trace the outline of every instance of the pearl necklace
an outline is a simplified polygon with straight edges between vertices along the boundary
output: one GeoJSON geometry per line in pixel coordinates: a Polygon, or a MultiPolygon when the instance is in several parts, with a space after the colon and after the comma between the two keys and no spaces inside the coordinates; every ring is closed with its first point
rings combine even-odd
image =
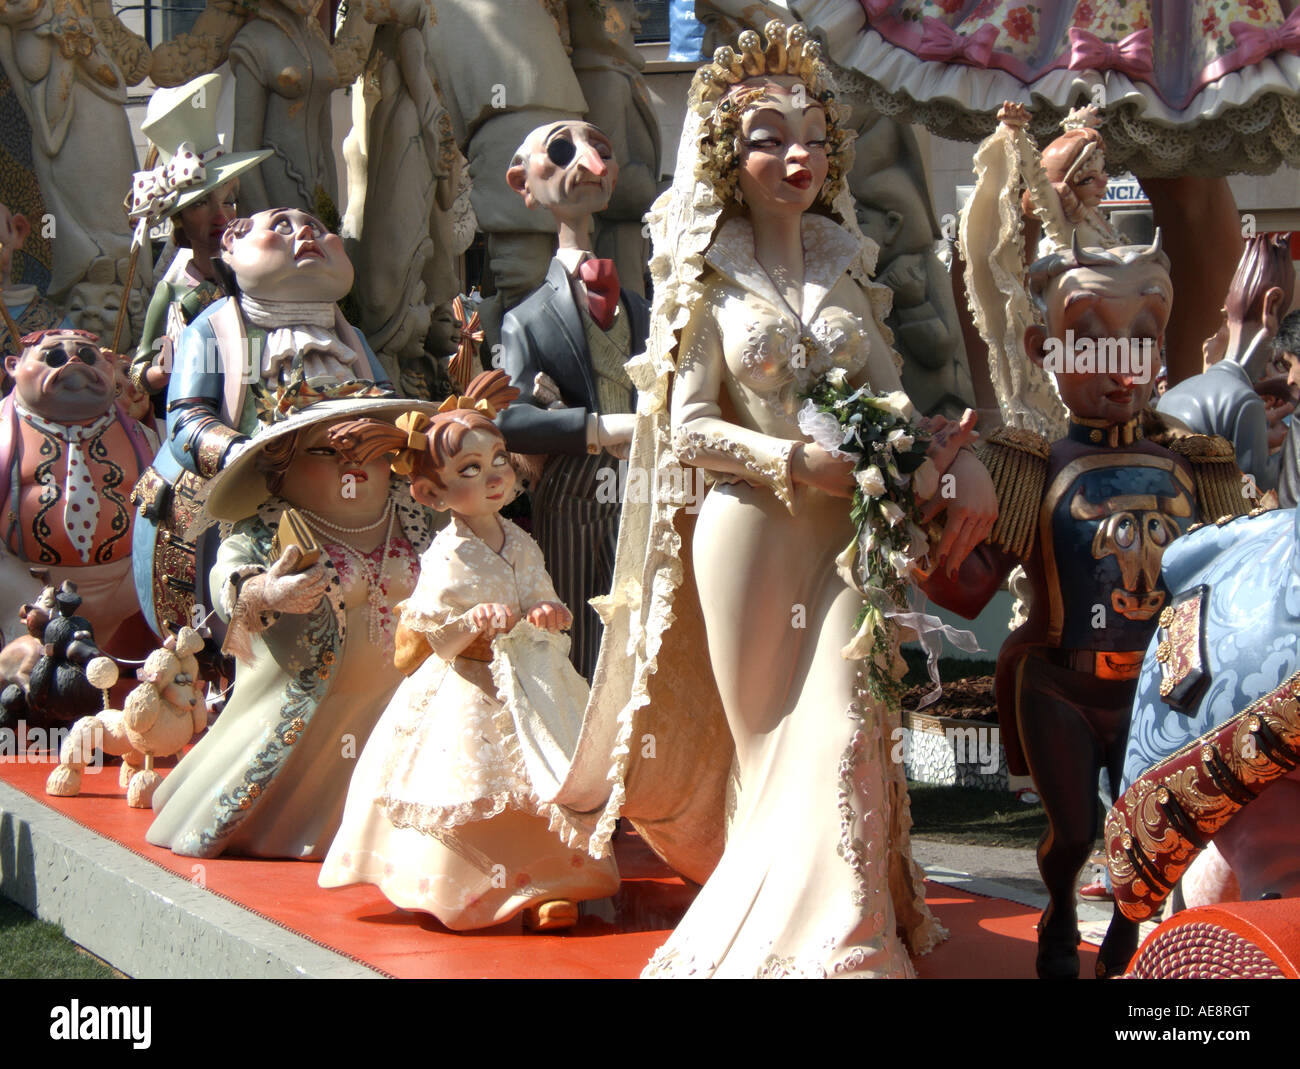
{"type": "MultiPolygon", "coordinates": [[[[311,520],[316,520],[322,525],[346,533],[353,533],[375,529],[386,517],[388,524],[383,553],[377,569],[368,555],[343,542],[333,541],[343,552],[355,560],[360,574],[367,586],[368,616],[368,633],[371,644],[388,651],[394,646],[394,640],[390,629],[391,623],[385,621],[382,589],[382,582],[390,555],[394,522],[396,518],[395,504],[390,500],[384,514],[378,521],[365,527],[353,528],[340,527],[323,520],[308,510],[299,509],[300,514],[306,516],[309,526],[316,526],[311,520]]],[[[317,526],[318,531],[328,539],[328,533],[317,526]]]]}
{"type": "Polygon", "coordinates": [[[320,527],[347,534],[368,532],[376,529],[388,519],[393,508],[393,504],[390,500],[386,508],[376,521],[366,525],[354,527],[343,526],[332,522],[312,511],[302,507],[298,507],[298,512],[316,523],[320,527]]]}

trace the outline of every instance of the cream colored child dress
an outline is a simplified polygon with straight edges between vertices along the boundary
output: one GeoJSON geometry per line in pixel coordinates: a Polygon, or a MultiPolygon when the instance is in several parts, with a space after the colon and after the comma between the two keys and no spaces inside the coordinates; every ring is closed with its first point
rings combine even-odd
{"type": "MultiPolygon", "coordinates": [[[[403,612],[403,624],[428,636],[434,653],[399,687],[360,758],[350,787],[342,825],[318,877],[322,888],[373,882],[397,906],[429,912],[454,931],[476,929],[504,922],[531,903],[561,898],[575,901],[610,896],[620,883],[613,857],[595,861],[584,851],[585,832],[558,807],[539,802],[515,736],[511,711],[503,707],[490,663],[461,655],[475,636],[460,624],[461,616],[481,603],[509,604],[520,618],[540,601],[558,602],[539,548],[525,532],[503,518],[505,540],[500,553],[492,549],[455,517],[424,554],[419,584],[403,612]]],[[[529,644],[530,674],[546,680],[556,709],[570,711],[580,724],[587,692],[567,661],[567,639],[539,631],[523,621],[511,635],[529,644]]]]}

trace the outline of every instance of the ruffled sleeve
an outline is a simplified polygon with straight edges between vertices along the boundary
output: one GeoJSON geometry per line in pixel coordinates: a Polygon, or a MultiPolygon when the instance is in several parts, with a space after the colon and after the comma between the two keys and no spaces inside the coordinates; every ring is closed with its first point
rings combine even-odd
{"type": "Polygon", "coordinates": [[[719,402],[725,368],[721,335],[709,300],[700,301],[682,334],[679,367],[672,391],[672,438],[674,451],[681,461],[712,471],[732,475],[768,487],[787,508],[793,510],[793,485],[790,466],[792,452],[799,443],[753,431],[722,419],[719,402]]]}
{"type": "Polygon", "coordinates": [[[434,652],[443,660],[450,661],[460,654],[477,636],[466,615],[482,600],[475,596],[475,578],[446,539],[439,537],[422,556],[420,576],[415,590],[405,604],[400,623],[408,630],[424,634],[434,652]]]}

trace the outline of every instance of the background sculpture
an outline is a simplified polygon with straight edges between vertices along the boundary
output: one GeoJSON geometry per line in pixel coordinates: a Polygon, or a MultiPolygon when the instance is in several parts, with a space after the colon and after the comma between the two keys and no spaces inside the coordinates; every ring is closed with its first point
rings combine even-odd
{"type": "Polygon", "coordinates": [[[359,229],[349,247],[356,268],[359,322],[394,384],[401,380],[399,363],[422,358],[434,308],[460,292],[454,259],[459,252],[452,233],[452,207],[459,189],[461,160],[454,141],[450,115],[442,102],[432,64],[432,40],[439,30],[430,0],[373,0],[362,5],[363,16],[377,26],[365,77],[365,94],[377,98],[365,122],[364,185],[349,176],[349,217],[358,211],[351,198],[360,195],[359,229]]]}
{"type": "Polygon", "coordinates": [[[623,285],[644,297],[646,266],[650,254],[649,243],[642,231],[642,217],[660,189],[661,140],[658,122],[641,72],[645,65],[633,38],[641,24],[633,0],[608,0],[598,5],[585,0],[570,0],[569,17],[573,69],[588,103],[587,119],[607,134],[619,164],[619,181],[608,208],[596,216],[595,247],[596,255],[614,260],[623,285]]]}
{"type": "MultiPolygon", "coordinates": [[[[120,203],[137,165],[125,107],[127,86],[137,84],[149,73],[149,47],[116,19],[107,0],[94,0],[85,7],[62,0],[5,1],[0,3],[0,61],[31,128],[32,164],[53,228],[53,269],[48,291],[51,301],[66,307],[79,327],[111,336],[125,278],[131,236],[120,203]]],[[[143,290],[150,280],[149,265],[141,265],[129,305],[136,329],[144,305],[143,290]]]]}
{"type": "Polygon", "coordinates": [[[351,84],[360,72],[373,31],[357,10],[350,11],[331,42],[326,29],[334,24],[336,5],[300,0],[263,0],[251,6],[211,0],[192,30],[153,51],[151,74],[157,85],[175,86],[214,69],[228,59],[236,80],[235,125],[231,148],[237,152],[273,149],[272,157],[244,179],[240,200],[250,213],[273,207],[299,207],[336,225],[339,203],[331,118],[332,91],[351,84]]]}

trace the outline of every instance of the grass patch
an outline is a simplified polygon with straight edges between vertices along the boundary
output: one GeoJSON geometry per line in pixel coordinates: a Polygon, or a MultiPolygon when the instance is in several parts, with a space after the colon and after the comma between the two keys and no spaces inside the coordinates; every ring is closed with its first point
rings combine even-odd
{"type": "Polygon", "coordinates": [[[58,925],[43,922],[6,899],[0,897],[0,979],[110,979],[117,975],[114,970],[67,939],[58,925]]]}
{"type": "Polygon", "coordinates": [[[1040,804],[1029,805],[1017,800],[1014,793],[969,788],[909,783],[914,834],[960,844],[1011,847],[1036,847],[1047,826],[1045,813],[1040,804]]]}

